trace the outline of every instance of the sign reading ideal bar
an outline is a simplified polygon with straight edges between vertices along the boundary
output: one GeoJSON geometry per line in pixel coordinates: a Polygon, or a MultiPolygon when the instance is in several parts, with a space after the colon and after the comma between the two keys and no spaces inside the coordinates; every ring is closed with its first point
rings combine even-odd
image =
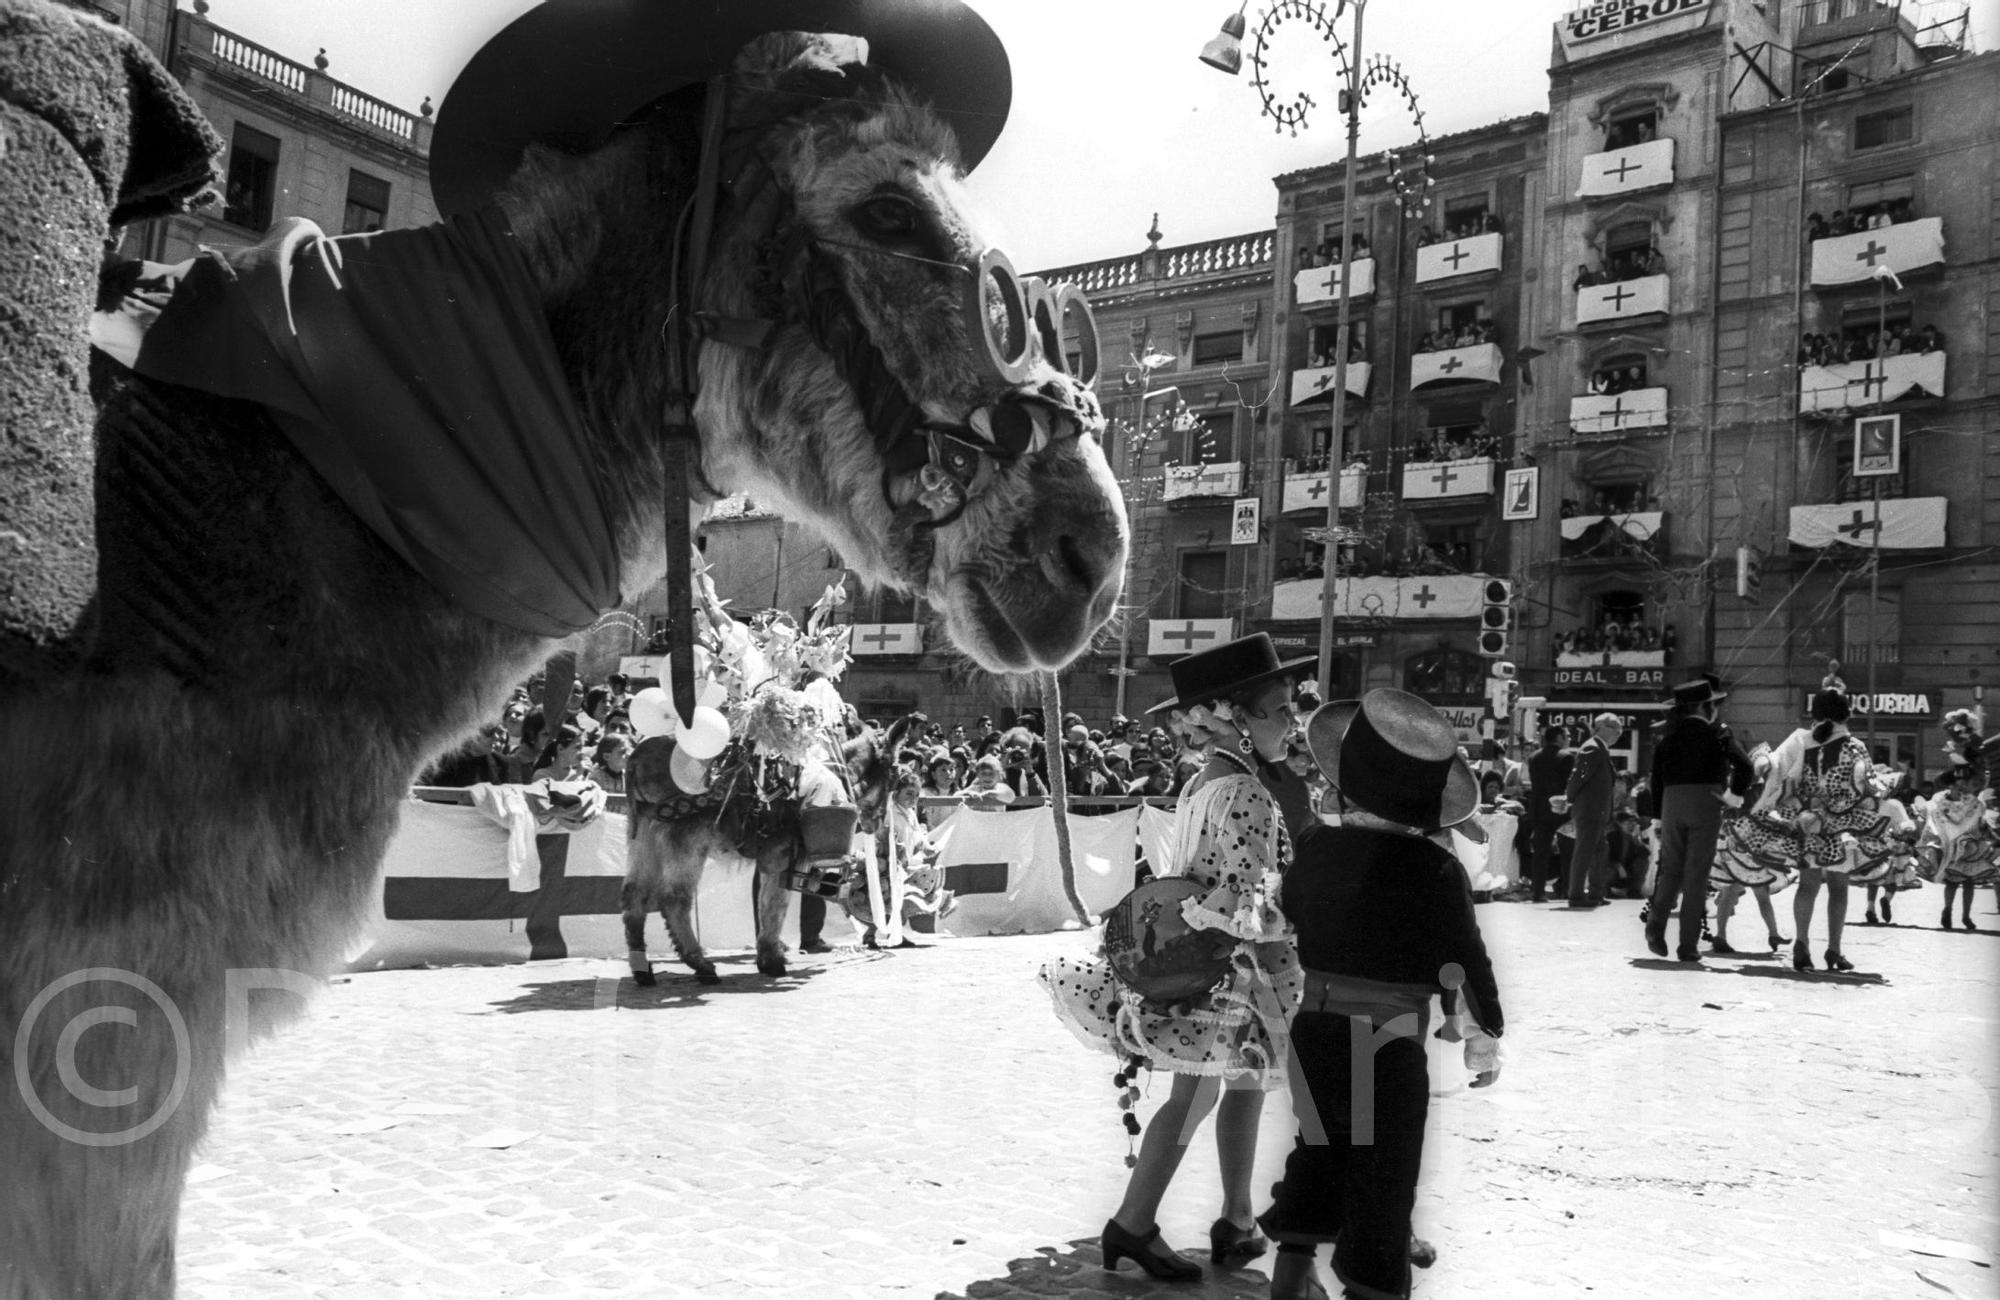
{"type": "Polygon", "coordinates": [[[1594,667],[1588,668],[1556,669],[1554,673],[1554,685],[1557,689],[1584,687],[1665,690],[1665,668],[1594,667]]]}
{"type": "Polygon", "coordinates": [[[1706,12],[1711,0],[1602,0],[1570,11],[1561,21],[1561,33],[1566,44],[1646,29],[1634,34],[1652,36],[1670,26],[1675,30],[1685,30],[1699,24],[1668,21],[1706,12]]]}

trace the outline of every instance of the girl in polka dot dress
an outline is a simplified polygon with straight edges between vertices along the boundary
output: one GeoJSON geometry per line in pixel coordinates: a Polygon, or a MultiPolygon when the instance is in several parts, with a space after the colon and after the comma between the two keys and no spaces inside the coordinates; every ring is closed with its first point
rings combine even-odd
{"type": "Polygon", "coordinates": [[[1200,1269],[1160,1241],[1155,1214],[1185,1149],[1184,1134],[1219,1102],[1216,1129],[1224,1186],[1223,1212],[1211,1229],[1211,1259],[1218,1264],[1251,1259],[1266,1247],[1254,1226],[1250,1184],[1264,1095],[1286,1076],[1287,1024],[1303,993],[1303,977],[1278,893],[1292,851],[1280,811],[1255,771],[1256,758],[1281,759],[1294,722],[1290,677],[1310,670],[1310,660],[1280,665],[1267,637],[1260,634],[1178,661],[1173,669],[1177,698],[1155,710],[1177,709],[1185,726],[1208,732],[1209,762],[1183,792],[1176,813],[1171,873],[1195,878],[1206,892],[1182,903],[1183,920],[1231,945],[1231,972],[1213,990],[1187,1004],[1169,1007],[1145,1002],[1101,960],[1054,959],[1039,974],[1060,1019],[1087,1044],[1173,1074],[1172,1093],[1146,1128],[1123,1202],[1103,1231],[1106,1267],[1128,1256],[1154,1277],[1190,1279],[1200,1269]]]}

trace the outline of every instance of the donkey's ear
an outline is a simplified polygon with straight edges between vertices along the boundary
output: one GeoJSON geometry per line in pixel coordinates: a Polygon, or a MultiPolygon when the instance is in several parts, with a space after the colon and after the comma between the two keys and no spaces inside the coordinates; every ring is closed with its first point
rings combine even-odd
{"type": "Polygon", "coordinates": [[[867,64],[869,47],[865,38],[838,34],[788,31],[767,33],[748,42],[737,54],[733,68],[734,80],[743,87],[767,90],[781,89],[786,81],[800,74],[843,74],[843,69],[867,64]]]}

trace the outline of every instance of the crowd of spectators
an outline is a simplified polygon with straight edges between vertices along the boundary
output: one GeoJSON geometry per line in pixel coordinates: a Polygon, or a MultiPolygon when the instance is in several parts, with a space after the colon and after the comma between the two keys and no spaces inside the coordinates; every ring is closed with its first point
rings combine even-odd
{"type": "Polygon", "coordinates": [[[1579,264],[1572,283],[1573,289],[1633,280],[1667,273],[1667,263],[1656,245],[1649,244],[1646,248],[1625,250],[1611,255],[1602,269],[1594,269],[1587,264],[1579,264]]]}
{"type": "Polygon", "coordinates": [[[1846,210],[1836,210],[1829,220],[1816,212],[1808,214],[1805,230],[1810,240],[1842,236],[1867,230],[1880,229],[1914,220],[1911,198],[1904,196],[1846,210]]]}
{"type": "Polygon", "coordinates": [[[1643,389],[1648,386],[1644,368],[1637,365],[1601,367],[1593,372],[1588,382],[1588,390],[1591,395],[1616,395],[1643,389]]]}
{"type": "Polygon", "coordinates": [[[1418,228],[1416,239],[1419,247],[1471,238],[1485,234],[1502,233],[1500,219],[1492,211],[1484,211],[1436,229],[1427,224],[1418,228]]]}
{"type": "Polygon", "coordinates": [[[562,717],[553,729],[536,701],[541,686],[539,677],[515,689],[498,719],[457,750],[439,760],[419,778],[419,785],[466,787],[480,783],[521,784],[547,779],[559,781],[591,780],[610,793],[623,793],[625,764],[637,740],[627,707],[632,693],[623,674],[595,687],[575,681],[562,717]]]}
{"type": "Polygon", "coordinates": [[[1558,517],[1565,519],[1580,516],[1604,516],[1661,510],[1659,497],[1643,495],[1641,489],[1632,487],[1622,489],[1606,488],[1598,490],[1588,498],[1561,498],[1558,517]]]}
{"type": "Polygon", "coordinates": [[[1828,333],[1806,334],[1797,355],[1799,365],[1828,366],[1902,355],[1916,355],[1944,349],[1944,338],[1934,325],[1927,324],[1918,329],[1903,322],[1881,331],[1858,331],[1852,334],[1828,333]]]}
{"type": "Polygon", "coordinates": [[[1407,449],[1407,461],[1412,464],[1487,459],[1498,457],[1499,439],[1482,420],[1476,426],[1457,426],[1429,429],[1413,438],[1407,449]]]}
{"type": "Polygon", "coordinates": [[[1436,330],[1425,333],[1416,344],[1414,351],[1419,353],[1443,351],[1497,342],[1497,326],[1488,318],[1454,329],[1448,325],[1442,325],[1436,330]]]}
{"type": "Polygon", "coordinates": [[[1297,255],[1297,269],[1302,270],[1338,264],[1346,260],[1358,261],[1372,256],[1366,236],[1357,231],[1351,234],[1348,246],[1350,256],[1343,259],[1341,243],[1336,236],[1329,234],[1316,245],[1301,245],[1297,255]]]}
{"type": "MultiPolygon", "coordinates": [[[[1337,341],[1329,330],[1329,335],[1318,348],[1312,351],[1308,358],[1308,368],[1332,368],[1337,362],[1337,341]]],[[[1366,363],[1366,352],[1362,341],[1357,333],[1350,332],[1350,342],[1348,359],[1350,364],[1366,363]]]]}
{"type": "Polygon", "coordinates": [[[1605,151],[1614,151],[1650,142],[1655,138],[1655,127],[1651,118],[1636,118],[1609,124],[1606,130],[1605,151]]]}
{"type": "Polygon", "coordinates": [[[1634,617],[1627,620],[1610,615],[1593,627],[1583,627],[1554,638],[1554,652],[1558,657],[1569,654],[1593,654],[1605,652],[1662,651],[1665,655],[1665,664],[1672,665],[1678,646],[1678,631],[1672,623],[1658,629],[1634,617]]]}

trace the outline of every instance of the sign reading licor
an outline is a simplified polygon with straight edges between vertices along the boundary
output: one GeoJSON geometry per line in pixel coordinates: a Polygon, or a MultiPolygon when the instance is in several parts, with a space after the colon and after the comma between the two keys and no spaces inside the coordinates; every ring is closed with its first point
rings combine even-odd
{"type": "Polygon", "coordinates": [[[1566,46],[1605,37],[1628,35],[1643,39],[1699,27],[1711,0],[1600,0],[1568,12],[1559,23],[1559,31],[1566,46]]]}

